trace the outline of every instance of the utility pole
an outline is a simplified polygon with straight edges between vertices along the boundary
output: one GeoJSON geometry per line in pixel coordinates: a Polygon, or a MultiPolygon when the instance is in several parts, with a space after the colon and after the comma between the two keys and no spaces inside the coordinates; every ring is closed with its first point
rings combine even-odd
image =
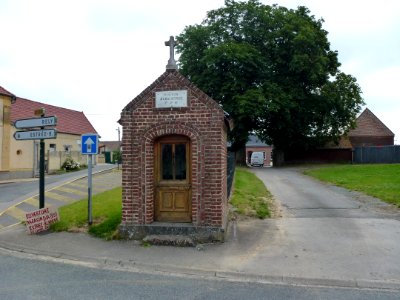
{"type": "MultiPolygon", "coordinates": [[[[40,209],[44,208],[45,204],[45,146],[44,139],[40,139],[40,149],[39,170],[39,209],[40,209]]],[[[43,118],[45,115],[45,110],[46,109],[42,108],[36,112],[41,114],[39,115],[43,118]]],[[[44,130],[44,127],[42,125],[41,130],[44,130]]]]}

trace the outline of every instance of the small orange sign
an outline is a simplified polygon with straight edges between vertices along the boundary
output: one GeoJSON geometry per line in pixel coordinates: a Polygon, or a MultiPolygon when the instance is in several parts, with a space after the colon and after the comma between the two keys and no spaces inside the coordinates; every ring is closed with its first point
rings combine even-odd
{"type": "Polygon", "coordinates": [[[37,116],[41,116],[45,115],[45,108],[39,108],[41,109],[37,109],[34,111],[34,115],[37,116]]]}

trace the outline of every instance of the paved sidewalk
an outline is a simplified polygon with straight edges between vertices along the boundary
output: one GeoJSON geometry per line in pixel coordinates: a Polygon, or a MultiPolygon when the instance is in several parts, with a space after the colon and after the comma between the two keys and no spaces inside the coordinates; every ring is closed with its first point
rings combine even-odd
{"type": "MultiPolygon", "coordinates": [[[[55,187],[47,189],[45,192],[45,206],[58,208],[62,206],[87,197],[88,193],[87,170],[86,173],[81,172],[71,179],[58,183],[55,187]]],[[[21,200],[16,203],[2,212],[0,210],[0,230],[1,230],[10,226],[14,226],[25,220],[26,213],[37,210],[39,207],[39,195],[35,195],[21,200]]],[[[101,169],[93,174],[92,179],[92,194],[94,195],[121,185],[121,171],[111,165],[110,167],[101,169]]]]}
{"type": "MultiPolygon", "coordinates": [[[[355,277],[352,273],[343,273],[338,275],[335,268],[331,273],[328,269],[323,271],[323,275],[313,277],[308,270],[310,258],[301,256],[299,250],[291,251],[284,245],[277,245],[274,241],[276,234],[281,235],[286,233],[280,232],[279,220],[252,220],[239,222],[236,233],[234,238],[232,227],[226,243],[220,244],[210,244],[195,248],[183,248],[167,246],[155,246],[145,247],[134,241],[106,241],[94,238],[84,233],[46,233],[35,235],[28,235],[24,226],[19,225],[0,232],[0,252],[20,256],[28,256],[35,259],[57,261],[63,263],[79,264],[97,268],[149,273],[174,274],[188,276],[200,276],[210,278],[280,284],[322,286],[385,289],[400,290],[400,279],[394,279],[390,276],[376,280],[372,279],[368,274],[359,274],[355,277]],[[302,270],[301,274],[293,272],[294,269],[302,270]]],[[[320,264],[322,270],[329,265],[332,253],[322,253],[313,264],[320,264]]]]}

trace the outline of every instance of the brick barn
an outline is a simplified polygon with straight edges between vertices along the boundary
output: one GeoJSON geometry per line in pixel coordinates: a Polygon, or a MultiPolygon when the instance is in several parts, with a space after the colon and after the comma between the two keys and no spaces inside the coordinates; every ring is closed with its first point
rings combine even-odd
{"type": "Polygon", "coordinates": [[[356,125],[355,129],[350,130],[348,134],[348,138],[353,148],[357,147],[374,146],[387,146],[394,145],[394,133],[374,114],[367,108],[359,115],[356,121],[356,125]]]}

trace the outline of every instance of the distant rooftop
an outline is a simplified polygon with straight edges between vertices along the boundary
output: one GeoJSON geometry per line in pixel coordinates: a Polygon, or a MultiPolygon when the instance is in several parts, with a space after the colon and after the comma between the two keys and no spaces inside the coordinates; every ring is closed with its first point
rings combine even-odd
{"type": "Polygon", "coordinates": [[[247,147],[260,147],[271,146],[261,141],[256,135],[251,134],[248,138],[248,142],[246,144],[247,147]]]}
{"type": "Polygon", "coordinates": [[[394,137],[394,133],[374,114],[366,107],[365,109],[359,116],[356,120],[356,127],[348,132],[348,137],[361,136],[385,136],[394,137]]]}
{"type": "Polygon", "coordinates": [[[115,141],[100,141],[99,143],[99,147],[103,147],[108,151],[116,151],[120,149],[121,147],[121,142],[115,141]]]}
{"type": "Polygon", "coordinates": [[[10,96],[14,101],[16,97],[16,96],[8,91],[2,87],[0,85],[0,95],[10,96]]]}
{"type": "Polygon", "coordinates": [[[16,101],[12,103],[11,110],[11,120],[13,123],[17,120],[22,119],[27,119],[35,117],[34,115],[34,111],[41,108],[45,108],[45,112],[46,116],[56,116],[58,121],[56,127],[58,133],[65,133],[70,134],[81,135],[87,133],[97,133],[97,132],[84,114],[85,113],[73,110],[59,107],[18,97],[16,97],[16,101]]]}

